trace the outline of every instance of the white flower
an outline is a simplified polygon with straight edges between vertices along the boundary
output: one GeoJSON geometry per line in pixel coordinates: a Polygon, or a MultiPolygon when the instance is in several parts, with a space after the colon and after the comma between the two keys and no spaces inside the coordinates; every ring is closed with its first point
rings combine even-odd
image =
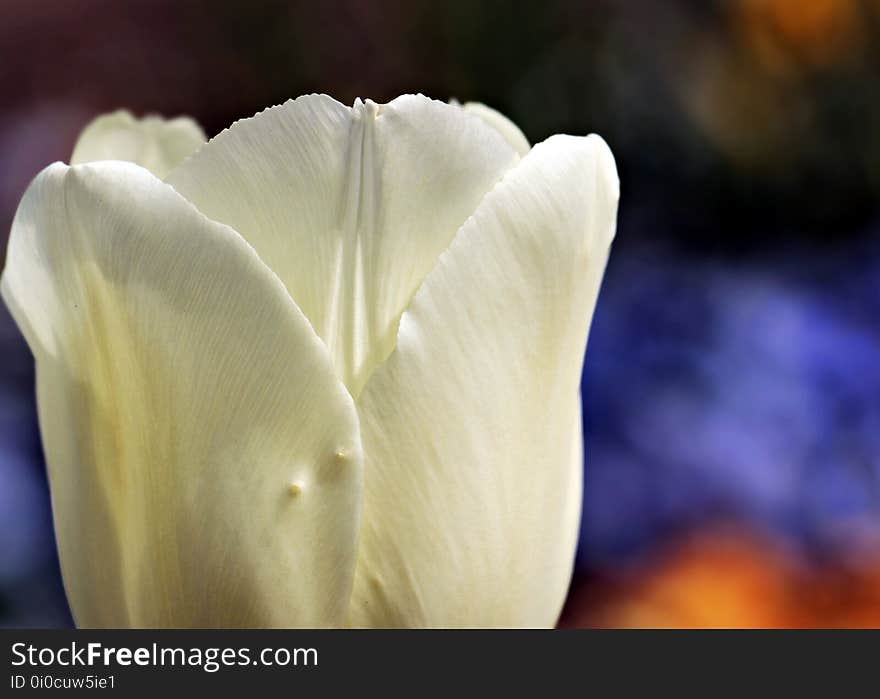
{"type": "Polygon", "coordinates": [[[13,225],[1,290],[36,358],[38,402],[64,580],[77,624],[88,627],[549,626],[555,623],[570,582],[583,484],[579,380],[587,334],[617,216],[618,182],[613,156],[600,137],[555,136],[531,149],[516,126],[483,105],[458,106],[406,95],[384,105],[357,100],[351,109],[324,95],[309,95],[236,123],[206,144],[192,121],[135,120],[125,112],[101,118],[86,129],[74,153],[73,163],[113,157],[134,160],[51,165],[38,175],[22,199],[13,225]]]}

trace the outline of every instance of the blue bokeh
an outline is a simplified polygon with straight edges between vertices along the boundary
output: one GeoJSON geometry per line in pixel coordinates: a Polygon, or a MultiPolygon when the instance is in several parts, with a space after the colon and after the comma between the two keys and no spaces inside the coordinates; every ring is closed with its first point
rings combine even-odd
{"type": "Polygon", "coordinates": [[[739,264],[651,249],[613,255],[594,321],[583,379],[586,461],[585,502],[579,560],[581,566],[593,570],[643,553],[664,533],[719,520],[738,520],[786,537],[806,554],[841,557],[860,554],[880,541],[880,317],[880,247],[865,242],[831,258],[819,251],[789,249],[785,255],[739,264]]]}
{"type": "MultiPolygon", "coordinates": [[[[736,522],[783,537],[806,556],[855,557],[880,550],[880,325],[876,321],[880,307],[880,256],[877,244],[863,243],[834,258],[806,250],[735,264],[658,248],[618,246],[613,252],[594,320],[583,378],[586,469],[584,507],[578,565],[582,571],[597,571],[644,557],[671,535],[719,521],[736,522]]],[[[70,625],[59,574],[34,403],[32,358],[5,307],[0,312],[0,526],[0,617],[5,625],[70,625]]]]}

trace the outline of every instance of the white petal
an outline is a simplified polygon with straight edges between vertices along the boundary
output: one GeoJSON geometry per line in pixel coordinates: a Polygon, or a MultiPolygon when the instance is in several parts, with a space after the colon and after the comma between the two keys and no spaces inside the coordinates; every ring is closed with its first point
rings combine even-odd
{"type": "Polygon", "coordinates": [[[420,96],[403,96],[386,105],[358,101],[351,109],[324,95],[309,95],[266,111],[223,132],[169,176],[168,181],[207,216],[235,227],[255,248],[262,258],[278,275],[328,346],[338,372],[355,396],[371,372],[393,349],[399,316],[438,257],[485,194],[519,159],[506,142],[477,118],[460,109],[420,96]]]}
{"type": "Polygon", "coordinates": [[[495,129],[504,137],[513,149],[523,156],[529,151],[531,147],[526,137],[517,125],[498,111],[478,102],[469,102],[464,104],[463,108],[478,116],[495,129]]]}
{"type": "Polygon", "coordinates": [[[43,171],[26,192],[13,225],[1,290],[36,356],[40,424],[48,464],[56,529],[66,589],[77,623],[87,627],[318,626],[343,624],[353,574],[362,485],[362,461],[356,413],[348,392],[335,377],[325,348],[279,282],[235,231],[206,219],[168,186],[138,166],[118,161],[72,167],[56,164],[43,171]]]}
{"type": "Polygon", "coordinates": [[[169,120],[151,114],[139,119],[124,109],[95,118],[81,133],[71,157],[71,164],[108,160],[120,160],[133,162],[148,169],[159,178],[163,178],[173,169],[204,144],[206,140],[204,132],[195,121],[187,117],[179,117],[169,120]]]}
{"type": "Polygon", "coordinates": [[[357,402],[366,461],[364,515],[350,619],[353,626],[549,626],[555,623],[568,587],[578,531],[582,476],[579,383],[584,347],[616,219],[618,184],[613,157],[601,138],[557,136],[535,147],[484,201],[440,259],[402,317],[396,350],[372,377],[357,402]]]}

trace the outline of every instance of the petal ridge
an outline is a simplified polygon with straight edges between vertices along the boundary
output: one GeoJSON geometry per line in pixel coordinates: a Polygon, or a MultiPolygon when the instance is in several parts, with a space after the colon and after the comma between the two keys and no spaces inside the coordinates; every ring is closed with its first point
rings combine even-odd
{"type": "Polygon", "coordinates": [[[383,105],[357,100],[351,109],[325,95],[307,95],[261,112],[221,133],[167,177],[170,183],[209,217],[229,224],[250,241],[265,262],[276,272],[327,345],[338,372],[354,397],[358,395],[365,381],[392,349],[400,313],[459,227],[485,193],[519,158],[503,137],[474,115],[420,95],[405,95],[383,105]]]}

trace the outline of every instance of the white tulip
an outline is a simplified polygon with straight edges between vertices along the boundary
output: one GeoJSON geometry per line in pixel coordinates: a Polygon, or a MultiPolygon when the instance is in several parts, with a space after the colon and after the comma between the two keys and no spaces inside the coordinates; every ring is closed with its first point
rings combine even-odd
{"type": "Polygon", "coordinates": [[[357,100],[351,109],[324,95],[308,95],[238,122],[207,143],[192,120],[136,120],[124,112],[98,119],[81,136],[71,166],[55,163],[38,174],[21,201],[11,233],[1,290],[36,358],[38,406],[65,587],[76,621],[83,627],[366,627],[551,626],[556,622],[572,573],[582,494],[582,440],[579,381],[588,330],[616,220],[618,181],[612,153],[599,137],[554,136],[532,148],[512,122],[482,105],[455,106],[408,94],[384,105],[357,100]]]}

